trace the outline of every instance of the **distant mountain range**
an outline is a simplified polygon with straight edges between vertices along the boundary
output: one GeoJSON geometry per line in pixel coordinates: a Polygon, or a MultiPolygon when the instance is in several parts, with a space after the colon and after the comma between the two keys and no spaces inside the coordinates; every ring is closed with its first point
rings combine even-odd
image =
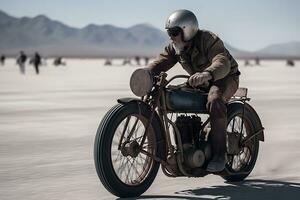
{"type": "MultiPolygon", "coordinates": [[[[32,18],[27,17],[17,18],[9,15],[0,10],[0,52],[11,56],[15,55],[21,50],[31,53],[38,51],[47,56],[89,57],[122,57],[139,55],[142,56],[156,56],[168,42],[168,37],[166,33],[148,24],[140,24],[127,28],[122,28],[109,25],[99,25],[91,24],[80,29],[71,27],[58,21],[52,20],[42,14],[32,18]]],[[[225,45],[234,56],[242,58],[263,57],[300,57],[300,42],[294,42],[285,44],[271,45],[261,50],[254,52],[243,51],[226,44],[225,45]]]]}

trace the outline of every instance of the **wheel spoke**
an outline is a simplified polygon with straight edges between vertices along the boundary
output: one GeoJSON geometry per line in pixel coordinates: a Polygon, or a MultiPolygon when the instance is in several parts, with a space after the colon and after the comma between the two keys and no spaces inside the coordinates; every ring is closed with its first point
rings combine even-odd
{"type": "Polygon", "coordinates": [[[128,133],[127,140],[131,140],[130,139],[134,133],[138,122],[139,120],[137,117],[134,123],[132,128],[128,129],[128,133]]]}
{"type": "Polygon", "coordinates": [[[121,154],[119,150],[117,154],[117,155],[113,162],[116,163],[118,160],[119,162],[120,157],[121,159],[121,154]]]}
{"type": "Polygon", "coordinates": [[[234,127],[236,118],[234,116],[232,123],[232,131],[230,132],[234,133],[234,127]]]}
{"type": "Polygon", "coordinates": [[[124,161],[126,160],[125,157],[123,157],[121,165],[117,168],[116,172],[119,174],[121,175],[119,176],[122,176],[124,169],[124,161]]]}
{"type": "Polygon", "coordinates": [[[121,147],[121,146],[125,133],[129,123],[131,116],[130,116],[126,118],[126,121],[122,131],[122,133],[119,139],[118,148],[119,150],[121,147]]]}
{"type": "Polygon", "coordinates": [[[130,183],[130,181],[128,181],[132,179],[131,177],[132,175],[133,174],[129,172],[131,172],[131,169],[133,164],[130,159],[132,158],[127,158],[130,166],[127,166],[128,169],[126,178],[125,182],[130,183]],[[130,178],[131,178],[131,179],[128,179],[130,178]]]}

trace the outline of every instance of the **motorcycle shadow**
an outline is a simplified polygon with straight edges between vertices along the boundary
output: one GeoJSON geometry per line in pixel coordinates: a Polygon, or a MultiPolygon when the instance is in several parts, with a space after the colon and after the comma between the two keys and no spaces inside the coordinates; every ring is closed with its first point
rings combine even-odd
{"type": "Polygon", "coordinates": [[[251,180],[247,180],[242,182],[231,183],[227,182],[228,185],[217,186],[209,188],[201,188],[176,192],[175,195],[144,195],[135,199],[169,199],[190,200],[194,200],[198,199],[202,200],[211,199],[220,199],[241,200],[239,199],[248,200],[258,200],[262,199],[264,200],[269,199],[276,200],[289,199],[287,200],[299,199],[300,193],[300,183],[287,182],[266,180],[255,179],[251,180]]]}

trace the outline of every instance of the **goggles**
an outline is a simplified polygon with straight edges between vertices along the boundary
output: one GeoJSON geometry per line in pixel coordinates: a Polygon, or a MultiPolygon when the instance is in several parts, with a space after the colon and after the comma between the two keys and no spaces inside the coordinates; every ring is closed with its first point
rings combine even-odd
{"type": "Polygon", "coordinates": [[[174,27],[174,28],[167,29],[167,32],[170,37],[175,37],[179,35],[182,30],[182,29],[178,27],[174,27]]]}

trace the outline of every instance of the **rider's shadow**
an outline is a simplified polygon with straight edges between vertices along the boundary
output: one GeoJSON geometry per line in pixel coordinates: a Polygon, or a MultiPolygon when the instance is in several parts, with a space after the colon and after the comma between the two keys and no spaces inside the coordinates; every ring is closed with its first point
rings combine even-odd
{"type": "Polygon", "coordinates": [[[214,199],[247,200],[266,200],[270,199],[275,200],[280,200],[285,199],[289,200],[300,199],[300,184],[291,182],[272,181],[256,179],[254,180],[247,180],[242,182],[232,183],[228,183],[228,185],[219,186],[208,188],[203,188],[188,190],[180,191],[175,193],[175,195],[147,195],[141,196],[136,199],[169,199],[194,200],[198,199],[203,200],[210,199],[214,199]]]}

